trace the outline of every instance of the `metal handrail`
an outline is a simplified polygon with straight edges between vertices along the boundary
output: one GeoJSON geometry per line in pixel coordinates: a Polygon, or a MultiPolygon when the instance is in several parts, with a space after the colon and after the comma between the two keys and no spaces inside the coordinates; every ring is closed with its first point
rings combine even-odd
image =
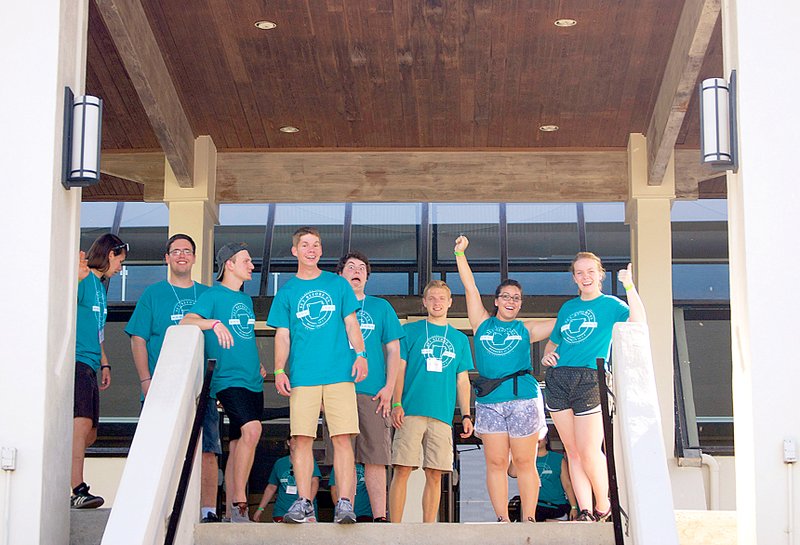
{"type": "Polygon", "coordinates": [[[620,505],[614,449],[612,416],[609,407],[609,394],[606,376],[607,372],[604,358],[597,358],[596,361],[598,382],[602,415],[607,469],[609,480],[609,489],[612,513],[612,520],[616,545],[624,545],[624,541],[621,517],[623,513],[620,505]]]}
{"type": "Polygon", "coordinates": [[[169,519],[164,542],[165,545],[173,545],[186,498],[201,430],[207,407],[210,390],[211,380],[216,363],[216,359],[208,359],[203,384],[198,400],[195,415],[179,481],[174,504],[169,519]]]}

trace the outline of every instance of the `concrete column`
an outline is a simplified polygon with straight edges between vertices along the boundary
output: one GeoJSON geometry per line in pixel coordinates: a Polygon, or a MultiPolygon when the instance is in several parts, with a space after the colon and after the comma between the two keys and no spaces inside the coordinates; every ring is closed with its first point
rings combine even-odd
{"type": "Polygon", "coordinates": [[[0,328],[5,343],[0,384],[0,448],[16,450],[15,470],[0,470],[0,544],[15,543],[67,544],[69,540],[69,506],[78,246],[81,189],[65,190],[61,183],[64,86],[71,87],[76,96],[84,93],[88,10],[88,0],[53,0],[46,2],[19,2],[5,6],[0,23],[4,54],[0,56],[0,71],[7,79],[0,89],[0,151],[4,182],[0,187],[0,225],[2,252],[7,261],[0,274],[4,289],[0,328]]]}
{"type": "Polygon", "coordinates": [[[197,263],[193,269],[193,279],[207,285],[211,285],[213,278],[214,246],[213,229],[219,221],[219,210],[215,198],[216,176],[216,148],[210,136],[201,136],[195,139],[194,160],[194,188],[180,188],[167,160],[165,165],[164,199],[169,208],[169,234],[182,233],[190,235],[197,243],[197,263]]]}
{"type": "Polygon", "coordinates": [[[670,161],[661,186],[648,186],[647,181],[647,142],[643,134],[631,134],[628,143],[629,198],[626,204],[626,221],[631,227],[631,252],[635,282],[646,309],[651,341],[652,357],[663,432],[663,439],[673,490],[673,500],[676,508],[693,509],[706,509],[704,489],[700,468],[679,468],[674,455],[674,413],[673,332],[671,205],[675,195],[675,183],[674,156],[670,161]]]}
{"type": "Polygon", "coordinates": [[[723,0],[723,46],[726,78],[736,68],[738,79],[739,172],[728,172],[728,203],[733,371],[733,397],[735,424],[737,524],[740,544],[766,544],[799,543],[800,524],[800,468],[784,462],[784,439],[800,440],[800,411],[796,405],[800,373],[796,342],[796,310],[800,304],[795,278],[800,262],[794,218],[800,209],[800,196],[794,162],[800,143],[800,110],[795,89],[800,82],[800,67],[786,59],[785,52],[796,48],[796,21],[800,19],[800,4],[789,0],[777,0],[754,4],[748,1],[723,0]],[[764,19],[764,12],[780,15],[764,19]]]}

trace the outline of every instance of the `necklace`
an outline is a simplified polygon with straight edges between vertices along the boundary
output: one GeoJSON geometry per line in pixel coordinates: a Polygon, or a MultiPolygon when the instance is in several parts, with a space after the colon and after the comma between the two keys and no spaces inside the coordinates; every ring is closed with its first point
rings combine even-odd
{"type": "Polygon", "coordinates": [[[90,272],[93,278],[93,285],[95,290],[96,300],[96,307],[92,309],[96,312],[96,317],[98,325],[98,330],[102,330],[105,324],[106,299],[103,285],[96,275],[90,272]]]}
{"type": "MultiPolygon", "coordinates": [[[[181,301],[181,300],[177,293],[174,286],[168,281],[168,284],[171,288],[175,296],[178,303],[182,302],[181,301]]],[[[193,302],[196,302],[197,299],[196,294],[196,283],[194,282],[192,283],[193,293],[193,302]]],[[[187,288],[183,288],[181,289],[185,289],[187,288]]]]}

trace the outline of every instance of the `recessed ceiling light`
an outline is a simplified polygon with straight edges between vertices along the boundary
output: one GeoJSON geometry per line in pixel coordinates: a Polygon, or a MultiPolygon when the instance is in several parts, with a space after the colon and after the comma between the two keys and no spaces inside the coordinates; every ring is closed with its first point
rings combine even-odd
{"type": "Polygon", "coordinates": [[[263,20],[254,23],[254,25],[258,28],[263,30],[267,30],[276,28],[277,24],[271,21],[263,20]]]}
{"type": "Polygon", "coordinates": [[[299,129],[293,126],[284,126],[279,129],[279,131],[285,133],[295,133],[299,132],[299,129]]]}
{"type": "Polygon", "coordinates": [[[555,26],[560,27],[569,27],[577,25],[577,21],[573,19],[569,19],[563,18],[565,19],[559,19],[554,22],[555,26]]]}
{"type": "Polygon", "coordinates": [[[559,130],[559,126],[551,124],[545,124],[547,125],[543,125],[539,126],[539,130],[543,132],[554,132],[559,130]]]}

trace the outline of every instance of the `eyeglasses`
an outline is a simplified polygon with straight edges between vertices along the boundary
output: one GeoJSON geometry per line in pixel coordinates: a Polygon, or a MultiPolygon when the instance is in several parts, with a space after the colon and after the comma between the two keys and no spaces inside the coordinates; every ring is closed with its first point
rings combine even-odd
{"type": "Polygon", "coordinates": [[[129,253],[129,245],[126,243],[121,243],[111,248],[111,250],[114,254],[115,255],[119,255],[124,251],[126,254],[129,253]]]}
{"type": "Polygon", "coordinates": [[[507,293],[503,293],[499,295],[500,299],[506,302],[512,301],[515,303],[519,303],[522,301],[522,297],[518,295],[513,295],[513,296],[507,293]]]}
{"type": "Polygon", "coordinates": [[[182,255],[185,256],[190,256],[194,254],[193,250],[189,248],[184,248],[186,249],[175,249],[171,250],[168,252],[170,256],[174,257],[178,257],[182,255]]]}

